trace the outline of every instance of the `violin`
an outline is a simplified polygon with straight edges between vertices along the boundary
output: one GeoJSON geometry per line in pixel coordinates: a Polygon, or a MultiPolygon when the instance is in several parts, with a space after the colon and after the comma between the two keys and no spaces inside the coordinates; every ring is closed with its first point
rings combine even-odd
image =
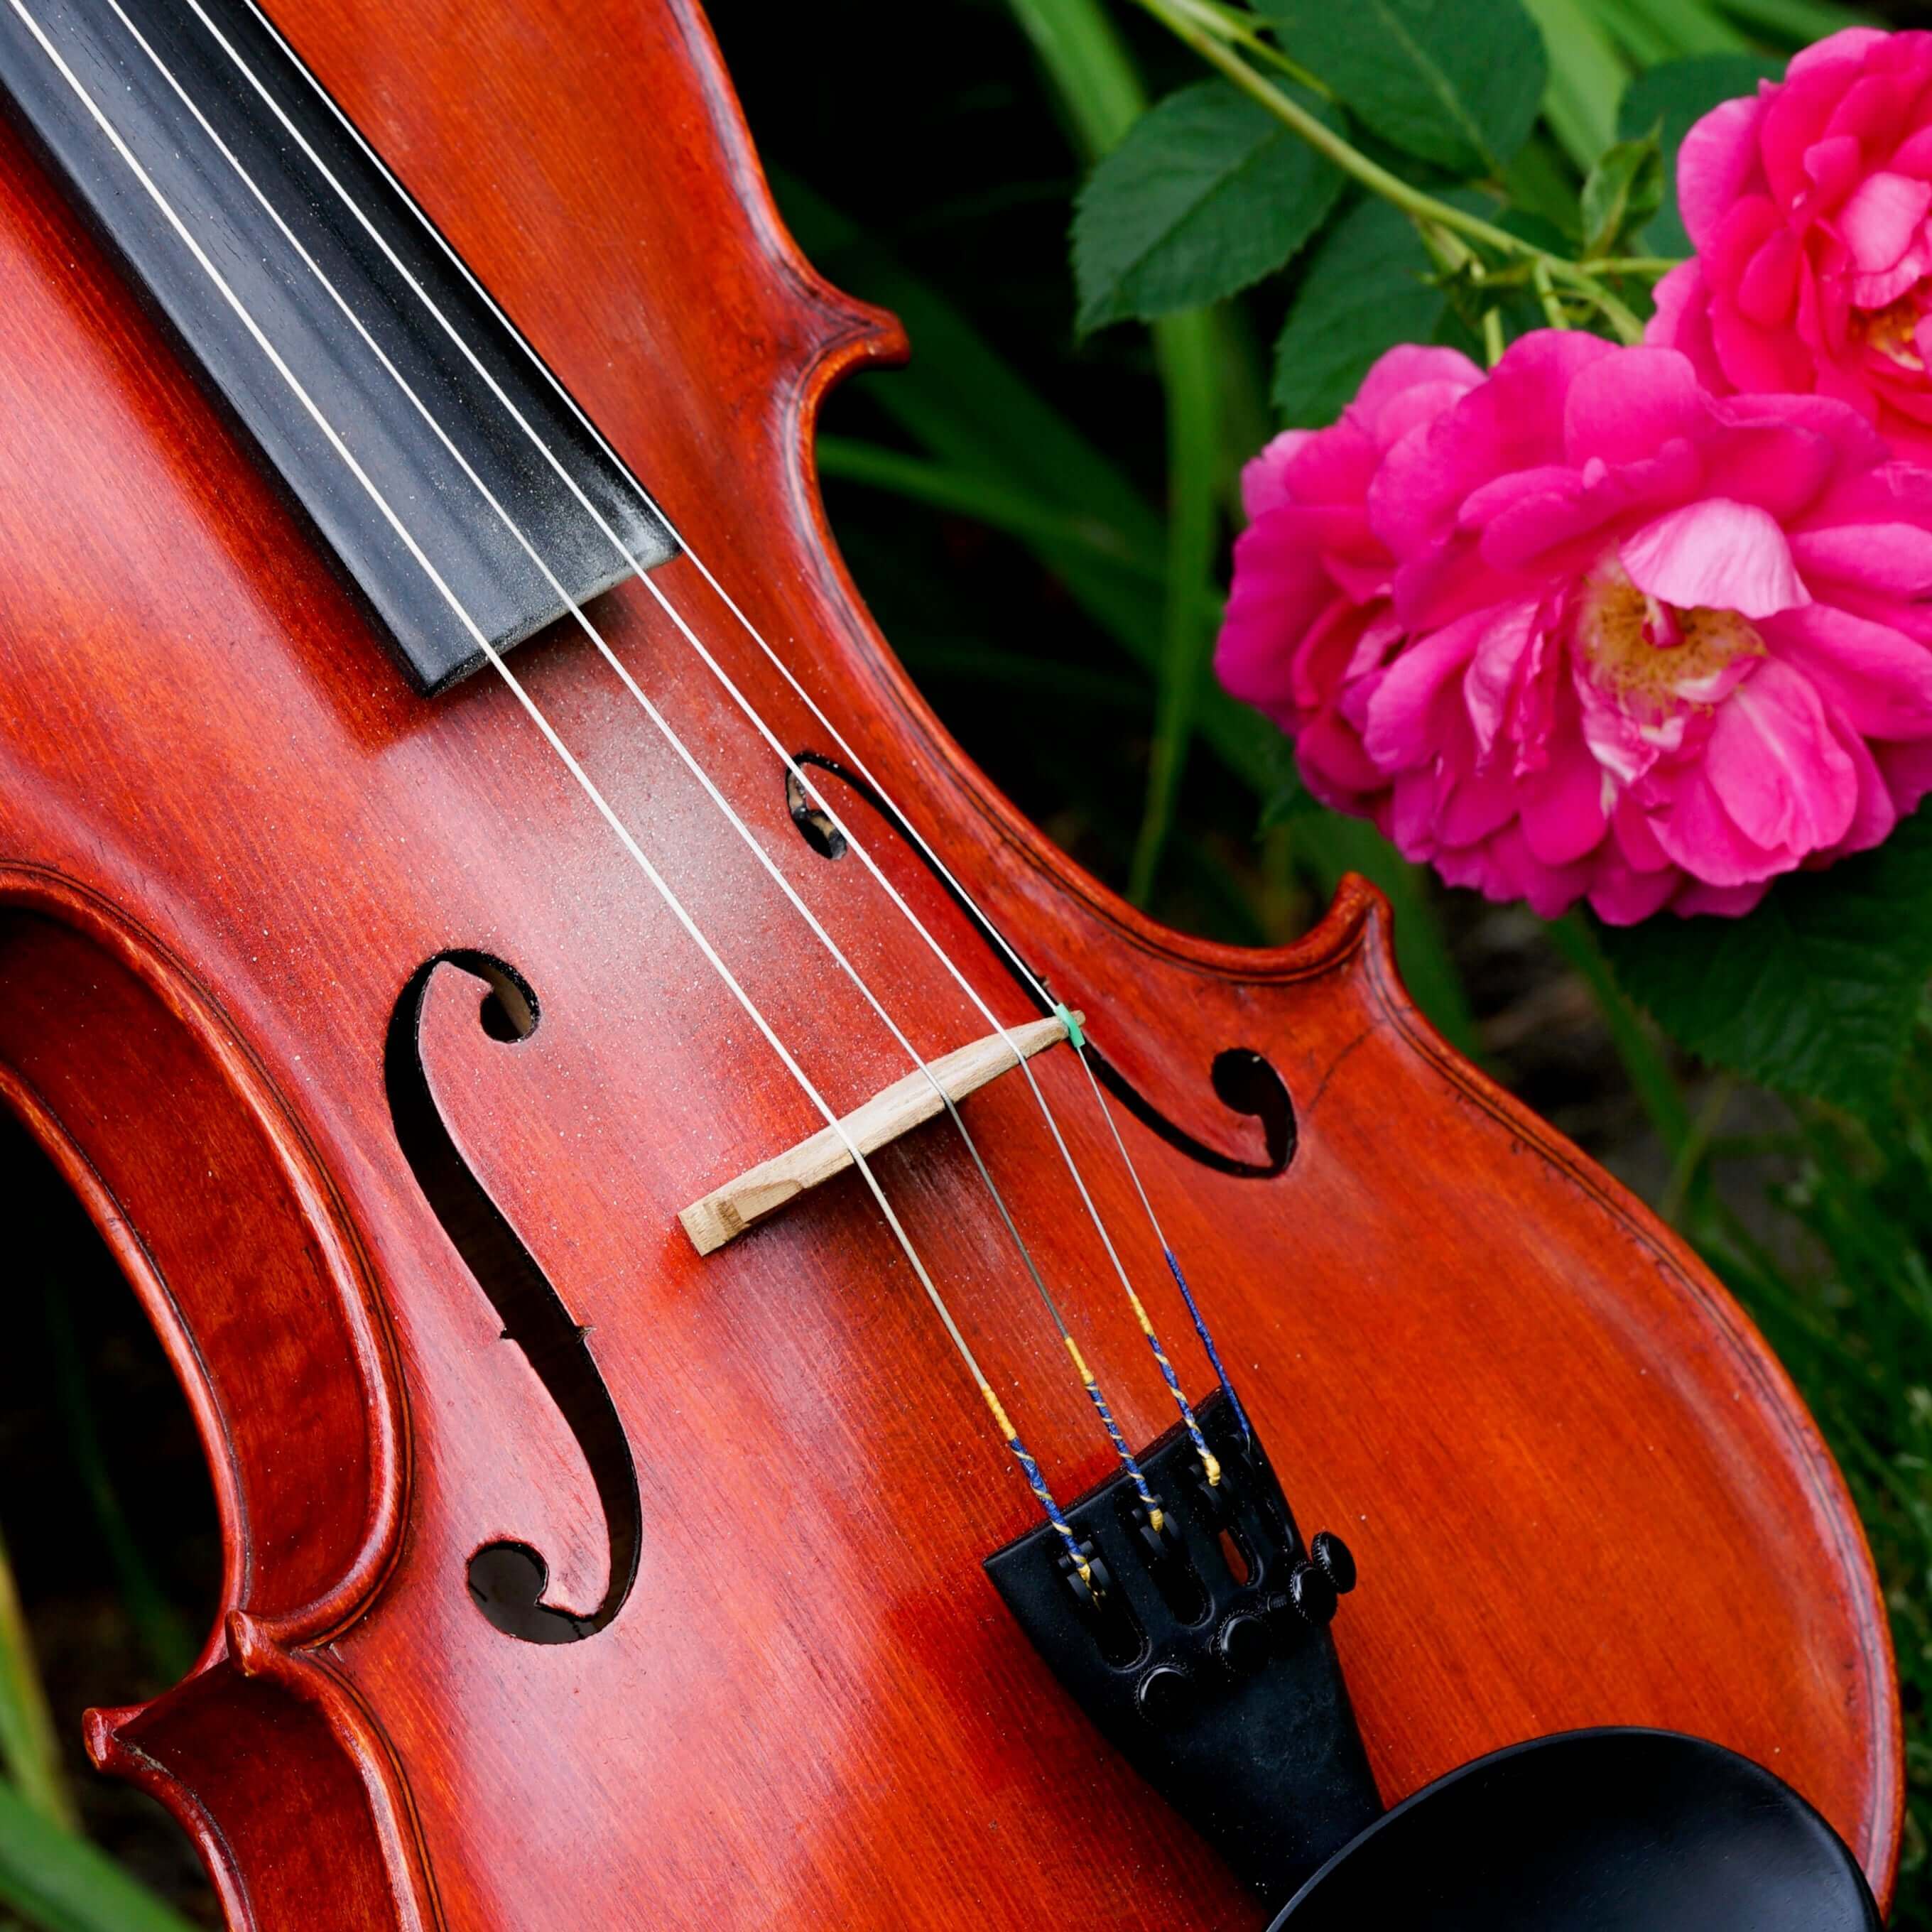
{"type": "Polygon", "coordinates": [[[1900,1844],[1902,1748],[1885,1608],[1846,1490],[1787,1378],[1724,1289],[1640,1204],[1436,1037],[1394,974],[1386,905],[1355,880],[1300,944],[1256,953],[1160,928],[1073,867],[976,771],[895,664],[837,556],[813,479],[813,423],[833,382],[906,352],[895,322],[826,285],[788,238],[694,0],[0,0],[0,1090],[96,1220],[170,1352],[207,1448],[226,1553],[219,1617],[188,1677],[148,1704],[90,1714],[93,1762],[156,1795],[194,1838],[231,1925],[265,1932],[756,1926],[1231,1928],[1381,1922],[1375,1901],[1496,1841],[1499,1886],[1582,1826],[1676,1799],[1801,1838],[1855,1923],[1876,1923],[1900,1844]]]}

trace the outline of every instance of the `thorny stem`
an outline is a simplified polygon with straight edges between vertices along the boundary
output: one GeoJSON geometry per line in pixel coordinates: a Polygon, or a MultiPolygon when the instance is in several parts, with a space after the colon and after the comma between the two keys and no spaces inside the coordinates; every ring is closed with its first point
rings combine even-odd
{"type": "Polygon", "coordinates": [[[1209,0],[1138,0],[1140,5],[1254,100],[1348,176],[1422,224],[1467,237],[1506,256],[1540,266],[1552,283],[1560,282],[1593,305],[1626,344],[1640,341],[1642,327],[1632,312],[1599,278],[1599,272],[1660,273],[1675,265],[1658,258],[1624,258],[1585,267],[1426,193],[1371,159],[1253,68],[1228,40],[1236,32],[1218,7],[1210,8],[1209,0]],[[1216,21],[1213,27],[1204,23],[1204,12],[1216,21]]]}

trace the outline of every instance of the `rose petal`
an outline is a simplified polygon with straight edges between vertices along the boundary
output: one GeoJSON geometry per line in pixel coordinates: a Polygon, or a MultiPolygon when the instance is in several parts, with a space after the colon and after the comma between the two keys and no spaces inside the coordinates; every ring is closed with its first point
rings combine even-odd
{"type": "Polygon", "coordinates": [[[1724,102],[1693,124],[1679,148],[1677,166],[1678,202],[1681,216],[1694,245],[1701,248],[1743,188],[1756,162],[1756,136],[1762,110],[1760,100],[1754,95],[1724,102]]]}
{"type": "Polygon", "coordinates": [[[1895,740],[1932,736],[1932,650],[1896,629],[1822,602],[1779,616],[1766,633],[1776,656],[1798,672],[1818,692],[1835,717],[1868,738],[1895,740]]]}
{"type": "MultiPolygon", "coordinates": [[[[1792,861],[1832,844],[1846,832],[1857,801],[1856,772],[1828,723],[1815,688],[1805,676],[1776,659],[1768,659],[1720,706],[1706,751],[1703,770],[1712,792],[1744,838],[1768,853],[1789,854],[1792,861]]],[[[1695,866],[1702,876],[1715,876],[1695,866]]]]}
{"type": "Polygon", "coordinates": [[[1932,530],[1907,524],[1844,525],[1795,533],[1790,540],[1792,556],[1808,581],[1833,578],[1862,586],[1864,590],[1900,596],[1922,597],[1932,593],[1932,530]]]}
{"type": "Polygon", "coordinates": [[[1623,543],[1619,554],[1632,581],[1647,593],[1681,609],[1707,608],[1736,612],[1748,618],[1762,618],[1810,602],[1778,523],[1762,508],[1726,499],[1710,499],[1670,512],[1646,525],[1623,543]]]}
{"type": "Polygon", "coordinates": [[[1544,330],[1527,334],[1510,347],[1488,378],[1427,426],[1412,431],[1389,451],[1370,491],[1370,517],[1376,531],[1399,556],[1412,552],[1454,526],[1462,501],[1472,490],[1503,472],[1564,459],[1563,425],[1566,394],[1575,373],[1593,362],[1619,353],[1614,346],[1578,331],[1544,330]]]}
{"type": "Polygon", "coordinates": [[[1454,682],[1472,657],[1490,621],[1491,612],[1482,610],[1418,640],[1388,668],[1370,704],[1364,740],[1370,756],[1385,770],[1393,771],[1430,763],[1444,736],[1448,713],[1454,710],[1454,682]]]}
{"type": "Polygon", "coordinates": [[[1244,466],[1240,476],[1244,508],[1250,524],[1269,511],[1292,500],[1286,484],[1286,471],[1292,456],[1316,436],[1317,432],[1294,428],[1280,434],[1244,466]]]}
{"type": "Polygon", "coordinates": [[[1636,924],[1660,910],[1679,888],[1685,875],[1676,867],[1640,873],[1610,854],[1599,856],[1587,896],[1592,908],[1605,922],[1616,926],[1636,924]]]}
{"type": "Polygon", "coordinates": [[[1856,67],[1869,51],[1892,38],[1884,29],[1863,26],[1845,28],[1800,50],[1792,56],[1787,68],[1787,78],[1795,79],[1825,68],[1836,66],[1856,67]]]}

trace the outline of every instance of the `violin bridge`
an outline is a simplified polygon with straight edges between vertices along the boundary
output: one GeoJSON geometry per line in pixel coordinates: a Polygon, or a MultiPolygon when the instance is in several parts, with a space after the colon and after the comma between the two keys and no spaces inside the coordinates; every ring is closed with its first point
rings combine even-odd
{"type": "MultiPolygon", "coordinates": [[[[1006,1030],[945,1054],[896,1082],[841,1119],[836,1129],[828,1126],[681,1210],[679,1218],[699,1254],[712,1253],[795,1198],[854,1166],[851,1148],[867,1156],[941,1112],[945,1103],[938,1089],[955,1103],[1030,1057],[1070,1036],[1066,1022],[1055,1016],[1006,1030]]],[[[1074,1026],[1084,1024],[1084,1014],[1073,1014],[1074,1026]]]]}

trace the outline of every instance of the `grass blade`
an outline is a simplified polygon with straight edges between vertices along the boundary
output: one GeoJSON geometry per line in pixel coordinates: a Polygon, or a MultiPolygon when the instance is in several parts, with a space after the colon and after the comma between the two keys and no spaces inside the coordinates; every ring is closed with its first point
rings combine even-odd
{"type": "Polygon", "coordinates": [[[815,446],[820,473],[826,478],[874,487],[932,508],[970,518],[1024,542],[1087,548],[1096,557],[1156,585],[1165,579],[1161,564],[1145,552],[1137,550],[1126,533],[1084,509],[1070,512],[996,480],[861,439],[820,436],[815,446]]]}
{"type": "Polygon", "coordinates": [[[1586,0],[1587,4],[1609,33],[1628,46],[1642,64],[1702,54],[1750,51],[1750,43],[1745,35],[1706,0],[1586,0]]]}
{"type": "Polygon", "coordinates": [[[97,1527],[112,1566],[121,1600],[151,1669],[163,1685],[171,1685],[188,1675],[196,1652],[183,1621],[156,1579],[119,1499],[101,1446],[74,1322],[61,1284],[50,1274],[44,1281],[44,1310],[56,1402],[64,1424],[71,1462],[87,1493],[97,1527]]]}
{"type": "Polygon", "coordinates": [[[1048,79],[1075,144],[1090,162],[1110,150],[1147,106],[1147,96],[1124,44],[1103,10],[1094,0],[1008,0],[1009,10],[1029,41],[1048,79]]]}
{"type": "Polygon", "coordinates": [[[1634,1091],[1643,1105],[1666,1154],[1674,1162],[1682,1156],[1692,1137],[1693,1125],[1676,1080],[1652,1039],[1646,1022],[1620,986],[1596,938],[1578,913],[1544,924],[1550,940],[1590,987],[1634,1091]]]}
{"type": "Polygon", "coordinates": [[[44,1932],[194,1932],[188,1922],[126,1875],[106,1856],[82,1839],[44,1816],[13,1785],[0,1780],[0,1903],[44,1932]]]}
{"type": "Polygon", "coordinates": [[[1130,874],[1128,896],[1137,905],[1148,903],[1166,844],[1196,724],[1215,629],[1203,616],[1203,591],[1211,593],[1220,530],[1218,482],[1223,466],[1220,439],[1223,412],[1214,332],[1207,314],[1174,316],[1157,326],[1156,350],[1167,399],[1169,508],[1162,648],[1157,674],[1155,716],[1145,797],[1130,874]]]}
{"type": "Polygon", "coordinates": [[[21,1799],[52,1823],[73,1828],[78,1820],[61,1765],[58,1745],[4,1540],[0,1540],[0,1763],[13,1780],[21,1799]]]}
{"type": "Polygon", "coordinates": [[[1579,169],[1586,171],[1615,139],[1616,106],[1630,71],[1600,24],[1579,0],[1523,0],[1544,40],[1550,64],[1543,106],[1543,116],[1558,142],[1579,169]]]}
{"type": "Polygon", "coordinates": [[[1832,3],[1832,0],[1718,0],[1723,12],[1751,32],[1774,38],[1782,44],[1796,47],[1828,36],[1849,26],[1882,25],[1869,13],[1832,3]]]}

